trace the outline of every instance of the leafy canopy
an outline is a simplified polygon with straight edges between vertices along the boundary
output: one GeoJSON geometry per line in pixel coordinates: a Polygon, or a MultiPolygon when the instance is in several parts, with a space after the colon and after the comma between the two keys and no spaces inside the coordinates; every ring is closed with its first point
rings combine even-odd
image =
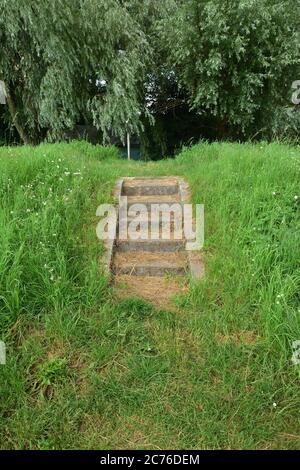
{"type": "Polygon", "coordinates": [[[268,135],[276,127],[288,127],[288,119],[295,121],[295,115],[290,113],[291,83],[298,78],[300,52],[299,29],[299,10],[292,0],[167,0],[163,2],[150,0],[52,0],[0,0],[0,40],[2,48],[0,59],[0,77],[5,83],[9,99],[10,120],[15,126],[24,141],[60,138],[78,122],[94,123],[106,138],[108,132],[124,138],[126,131],[138,134],[163,113],[178,106],[189,106],[200,120],[215,120],[224,137],[229,127],[236,137],[249,136],[265,128],[268,135]]]}
{"type": "Polygon", "coordinates": [[[35,138],[46,128],[49,138],[59,138],[66,128],[70,128],[82,117],[88,120],[92,119],[95,125],[105,133],[112,128],[117,135],[125,135],[125,122],[131,131],[139,131],[140,126],[141,100],[139,95],[140,83],[143,78],[149,50],[146,36],[140,28],[138,22],[133,21],[125,2],[114,0],[42,0],[37,3],[35,0],[0,0],[0,39],[2,50],[0,60],[0,75],[15,102],[17,113],[28,134],[35,138]]]}
{"type": "Polygon", "coordinates": [[[159,29],[162,38],[167,47],[170,67],[174,68],[180,83],[188,92],[190,105],[200,113],[215,115],[226,123],[245,131],[254,123],[268,126],[272,117],[279,107],[289,103],[291,98],[291,84],[297,77],[300,55],[299,26],[300,10],[293,1],[261,0],[185,0],[179,2],[172,16],[161,23],[159,29]]]}

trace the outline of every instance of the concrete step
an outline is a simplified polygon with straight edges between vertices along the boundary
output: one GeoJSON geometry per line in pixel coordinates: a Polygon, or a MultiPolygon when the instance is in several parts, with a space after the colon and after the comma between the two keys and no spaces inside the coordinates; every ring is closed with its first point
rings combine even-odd
{"type": "MultiPolygon", "coordinates": [[[[149,241],[162,239],[163,240],[182,240],[184,237],[184,231],[182,225],[177,228],[172,220],[170,223],[162,223],[162,222],[157,225],[153,226],[149,223],[138,224],[134,223],[133,224],[129,223],[127,225],[127,237],[123,231],[123,238],[134,239],[149,240],[149,241]]],[[[120,226],[118,226],[117,231],[117,240],[119,239],[121,230],[120,226]]],[[[126,226],[126,223],[122,226],[122,230],[125,230],[126,226]]]]}
{"type": "MultiPolygon", "coordinates": [[[[127,217],[120,216],[122,217],[117,221],[120,223],[124,222],[124,220],[128,224],[131,222],[135,220],[139,220],[139,222],[143,223],[147,223],[147,221],[150,228],[151,222],[151,212],[147,212],[146,214],[138,214],[135,216],[129,216],[127,213],[127,217]]],[[[164,225],[170,221],[173,225],[175,221],[180,222],[181,222],[183,218],[183,214],[179,216],[173,212],[169,213],[171,215],[167,214],[166,220],[163,220],[162,213],[159,214],[159,224],[160,226],[164,225]]]]}
{"type": "Polygon", "coordinates": [[[127,202],[127,207],[128,211],[131,208],[137,210],[138,208],[131,207],[137,204],[142,204],[146,208],[148,212],[150,218],[150,213],[152,209],[157,209],[156,205],[167,205],[167,211],[174,204],[178,205],[182,207],[183,203],[180,200],[179,195],[173,195],[151,196],[128,197],[127,202]]]}
{"type": "Polygon", "coordinates": [[[179,189],[178,181],[176,178],[162,177],[160,178],[133,178],[125,179],[123,183],[123,187],[122,192],[123,195],[131,196],[154,195],[173,195],[178,193],[179,189]]]}
{"type": "Polygon", "coordinates": [[[188,269],[188,265],[187,258],[185,253],[165,253],[162,259],[161,253],[157,252],[152,253],[144,252],[134,253],[130,252],[124,253],[116,252],[114,258],[113,267],[113,271],[115,275],[125,274],[137,276],[165,276],[166,274],[183,275],[187,273],[188,269]]]}
{"type": "Polygon", "coordinates": [[[126,252],[132,251],[134,252],[138,251],[151,252],[164,252],[162,253],[171,252],[177,252],[185,250],[185,240],[150,240],[142,240],[116,240],[116,247],[117,251],[126,252]]]}
{"type": "Polygon", "coordinates": [[[163,195],[149,195],[131,196],[127,196],[127,198],[128,202],[133,203],[143,203],[148,202],[156,204],[166,203],[170,204],[178,202],[180,202],[180,198],[179,194],[175,193],[177,194],[170,194],[172,195],[167,194],[163,195]]]}

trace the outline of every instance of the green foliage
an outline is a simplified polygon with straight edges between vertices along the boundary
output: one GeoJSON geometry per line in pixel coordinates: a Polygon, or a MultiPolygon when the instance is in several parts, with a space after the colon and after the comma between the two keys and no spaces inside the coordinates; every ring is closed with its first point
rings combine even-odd
{"type": "Polygon", "coordinates": [[[101,248],[95,242],[87,243],[93,232],[85,233],[84,239],[79,237],[80,227],[95,215],[91,211],[91,201],[102,187],[101,199],[106,202],[110,189],[109,183],[98,171],[93,175],[93,169],[97,167],[99,161],[114,161],[117,155],[116,148],[93,146],[84,142],[68,144],[61,144],[54,147],[49,144],[36,147],[22,147],[0,148],[0,219],[2,228],[0,234],[0,325],[10,324],[23,314],[34,316],[46,310],[82,301],[88,307],[96,303],[103,294],[105,286],[104,277],[97,283],[93,281],[97,267],[97,251],[101,252],[101,248]],[[83,215],[78,219],[78,210],[83,215]]]}
{"type": "Polygon", "coordinates": [[[0,60],[0,74],[16,106],[18,118],[25,130],[32,140],[37,140],[46,133],[51,140],[61,138],[66,129],[71,129],[80,118],[92,120],[96,126],[102,130],[105,136],[108,130],[123,138],[127,128],[133,132],[138,132],[140,128],[139,115],[143,111],[138,93],[139,85],[143,79],[145,65],[148,52],[147,40],[137,22],[132,21],[125,4],[116,0],[43,0],[37,5],[34,0],[13,0],[9,2],[0,0],[0,38],[2,49],[0,60]]]}
{"type": "Polygon", "coordinates": [[[292,0],[281,1],[277,0],[202,0],[168,0],[161,2],[130,0],[41,0],[37,6],[35,0],[0,0],[0,38],[2,49],[0,60],[0,78],[5,82],[9,98],[9,113],[4,116],[17,130],[22,140],[27,143],[35,143],[45,139],[58,140],[64,138],[66,130],[73,128],[76,123],[93,123],[101,130],[104,140],[115,134],[123,140],[127,131],[142,136],[142,145],[146,154],[154,147],[154,157],[179,146],[193,137],[243,139],[255,136],[266,138],[298,135],[299,112],[291,109],[291,83],[298,78],[299,70],[300,44],[299,37],[300,11],[292,0]],[[176,109],[184,115],[181,123],[176,117],[176,109]],[[185,128],[184,123],[190,123],[192,135],[185,128]],[[176,136],[169,135],[172,127],[178,131],[176,136]],[[188,107],[193,110],[188,114],[188,107]]]}
{"type": "Polygon", "coordinates": [[[61,144],[0,148],[0,337],[7,345],[7,364],[0,367],[1,410],[0,447],[4,449],[109,449],[113,448],[258,449],[299,449],[298,429],[299,425],[299,366],[291,364],[292,342],[299,339],[300,326],[299,305],[299,147],[273,143],[247,144],[203,143],[186,149],[175,159],[166,159],[156,163],[130,162],[108,156],[107,149],[76,142],[61,144]],[[95,234],[95,212],[98,205],[109,200],[116,177],[161,175],[182,174],[191,184],[193,203],[205,203],[205,244],[203,252],[207,275],[201,282],[193,282],[171,311],[158,310],[141,299],[117,300],[105,275],[99,269],[98,258],[103,249],[95,234]]]}
{"type": "Polygon", "coordinates": [[[40,386],[47,386],[51,385],[56,382],[59,382],[64,380],[66,376],[66,360],[59,358],[53,358],[55,359],[50,359],[45,362],[40,364],[38,368],[38,376],[37,378],[40,386]]]}
{"type": "Polygon", "coordinates": [[[220,122],[220,135],[225,138],[229,127],[234,128],[234,136],[250,135],[264,128],[268,137],[272,134],[272,123],[278,116],[278,112],[282,106],[291,104],[291,87],[299,72],[300,45],[299,36],[300,11],[293,1],[255,0],[248,1],[240,0],[189,0],[179,3],[179,8],[174,10],[173,15],[162,22],[160,28],[160,33],[167,45],[170,67],[174,67],[180,83],[188,92],[190,105],[201,114],[211,114],[218,117],[220,122]]]}

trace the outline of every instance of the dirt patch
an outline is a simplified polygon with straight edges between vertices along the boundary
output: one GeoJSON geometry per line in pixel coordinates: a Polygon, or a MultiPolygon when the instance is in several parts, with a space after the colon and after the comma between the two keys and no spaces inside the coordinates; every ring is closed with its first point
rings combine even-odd
{"type": "Polygon", "coordinates": [[[188,283],[186,279],[177,277],[171,278],[163,277],[124,275],[117,275],[115,278],[116,296],[117,298],[140,297],[156,306],[160,308],[175,308],[172,299],[177,295],[186,293],[188,289],[188,283]]]}
{"type": "Polygon", "coordinates": [[[233,343],[237,345],[242,344],[251,344],[256,343],[259,339],[259,337],[257,333],[253,331],[249,330],[247,331],[242,331],[229,334],[225,334],[217,333],[216,336],[217,341],[224,344],[229,343],[233,343]]]}

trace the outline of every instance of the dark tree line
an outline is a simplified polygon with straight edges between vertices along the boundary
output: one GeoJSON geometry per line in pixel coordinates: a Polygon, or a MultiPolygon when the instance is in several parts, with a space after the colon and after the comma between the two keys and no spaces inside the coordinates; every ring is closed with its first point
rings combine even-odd
{"type": "Polygon", "coordinates": [[[40,0],[0,0],[0,78],[5,84],[8,105],[0,110],[0,140],[17,139],[25,143],[37,143],[44,140],[59,140],[78,123],[89,123],[96,126],[104,140],[114,135],[123,140],[127,131],[140,136],[145,155],[156,157],[174,152],[180,145],[203,138],[244,140],[252,138],[298,137],[299,115],[291,105],[292,82],[300,78],[299,3],[289,0],[164,0],[40,0]]]}

